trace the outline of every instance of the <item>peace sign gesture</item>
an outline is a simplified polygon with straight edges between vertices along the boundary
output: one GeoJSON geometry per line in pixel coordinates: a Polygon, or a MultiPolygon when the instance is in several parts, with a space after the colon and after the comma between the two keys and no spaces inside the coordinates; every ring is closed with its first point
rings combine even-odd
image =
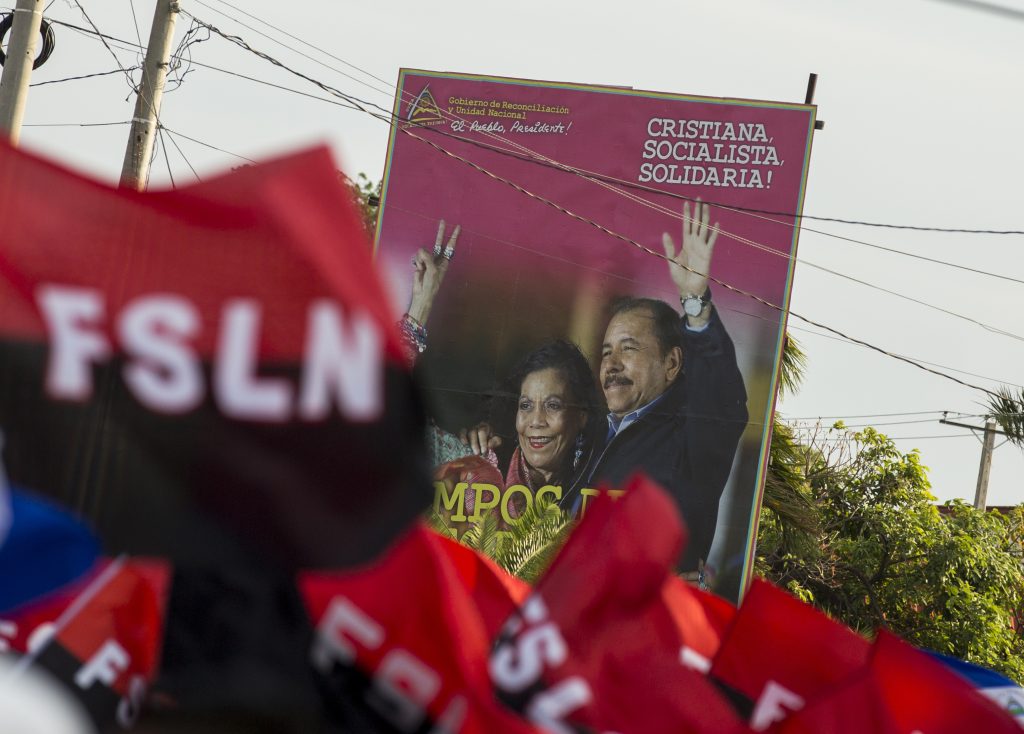
{"type": "Polygon", "coordinates": [[[677,253],[673,238],[667,232],[663,234],[663,244],[669,263],[670,274],[682,299],[691,296],[702,296],[706,289],[715,242],[719,233],[718,224],[710,225],[710,206],[698,198],[694,204],[694,212],[691,218],[689,201],[683,204],[682,245],[677,253]]]}
{"type": "Polygon", "coordinates": [[[412,261],[414,269],[411,299],[407,314],[421,325],[425,325],[434,302],[454,254],[461,226],[456,224],[446,244],[444,244],[445,222],[442,218],[439,225],[432,253],[421,247],[414,255],[412,261]]]}

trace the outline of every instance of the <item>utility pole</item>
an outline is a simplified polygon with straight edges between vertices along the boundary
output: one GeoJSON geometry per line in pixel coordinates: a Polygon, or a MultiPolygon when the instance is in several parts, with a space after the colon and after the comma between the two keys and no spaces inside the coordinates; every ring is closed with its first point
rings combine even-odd
{"type": "Polygon", "coordinates": [[[996,434],[1007,435],[1002,431],[997,429],[997,423],[994,417],[988,415],[984,428],[948,420],[944,417],[939,423],[966,428],[976,431],[983,430],[984,434],[974,505],[976,509],[984,511],[986,507],[988,486],[995,439],[996,434]]]}
{"type": "Polygon", "coordinates": [[[45,0],[17,0],[3,73],[0,79],[0,127],[13,145],[18,143],[26,102],[31,73],[35,58],[37,40],[39,36],[45,0]]]}
{"type": "Polygon", "coordinates": [[[989,416],[986,421],[984,439],[975,496],[975,508],[984,511],[986,506],[987,492],[996,432],[996,420],[989,416]]]}
{"type": "Polygon", "coordinates": [[[119,186],[142,191],[146,186],[157,128],[160,105],[168,71],[171,48],[179,6],[177,0],[157,0],[143,70],[142,81],[138,91],[130,135],[125,154],[119,186]]]}

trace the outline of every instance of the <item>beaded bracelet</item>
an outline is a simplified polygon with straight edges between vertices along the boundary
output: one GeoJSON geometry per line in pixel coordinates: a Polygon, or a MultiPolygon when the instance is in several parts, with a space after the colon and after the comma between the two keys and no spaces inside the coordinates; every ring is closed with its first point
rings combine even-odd
{"type": "Polygon", "coordinates": [[[400,330],[402,338],[408,348],[418,353],[424,352],[426,348],[427,338],[427,328],[407,313],[405,313],[399,323],[400,330]]]}

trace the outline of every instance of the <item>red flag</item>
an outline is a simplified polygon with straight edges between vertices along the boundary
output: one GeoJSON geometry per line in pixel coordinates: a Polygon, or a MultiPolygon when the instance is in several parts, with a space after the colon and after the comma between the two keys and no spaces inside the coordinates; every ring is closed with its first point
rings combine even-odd
{"type": "Polygon", "coordinates": [[[803,706],[812,698],[866,665],[871,645],[856,633],[787,593],[763,581],[755,580],[744,598],[713,662],[711,676],[737,693],[752,707],[750,721],[752,729],[761,730],[803,706]]]}
{"type": "Polygon", "coordinates": [[[682,643],[680,657],[684,665],[704,673],[710,670],[711,662],[717,653],[724,635],[736,613],[736,607],[726,600],[689,584],[676,576],[669,576],[662,590],[662,599],[667,606],[677,627],[682,643]]]}
{"type": "Polygon", "coordinates": [[[410,732],[435,728],[439,731],[473,733],[503,731],[531,734],[535,729],[501,708],[493,698],[487,680],[487,656],[490,640],[474,599],[450,561],[442,538],[418,524],[377,562],[356,572],[311,572],[300,574],[299,586],[317,630],[313,653],[313,666],[338,686],[337,705],[348,708],[340,720],[355,730],[410,732]]]}
{"type": "Polygon", "coordinates": [[[775,734],[816,734],[821,731],[836,734],[859,734],[870,731],[885,734],[960,734],[974,731],[989,734],[1016,734],[1021,729],[1011,716],[939,663],[885,630],[879,632],[867,667],[788,718],[771,731],[775,734]]]}
{"type": "Polygon", "coordinates": [[[524,602],[530,590],[527,583],[507,573],[491,560],[478,552],[452,540],[435,533],[433,539],[438,550],[445,555],[457,577],[469,593],[483,622],[487,639],[492,641],[502,626],[516,609],[524,602]]]}
{"type": "Polygon", "coordinates": [[[491,657],[490,671],[499,699],[552,732],[595,731],[665,733],[742,731],[741,722],[704,676],[681,662],[684,634],[663,596],[685,532],[672,499],[652,483],[639,477],[630,482],[623,497],[616,501],[605,494],[595,500],[533,593],[502,633],[491,657]]]}
{"type": "Polygon", "coordinates": [[[0,235],[0,379],[0,425],[5,435],[5,460],[12,482],[94,510],[95,529],[109,550],[173,558],[177,564],[219,566],[270,561],[289,568],[339,567],[372,559],[417,516],[429,501],[422,409],[403,360],[394,321],[372,265],[369,243],[329,154],[323,148],[247,168],[172,191],[145,193],[108,188],[5,145],[0,146],[0,218],[7,223],[0,235]]]}
{"type": "Polygon", "coordinates": [[[13,649],[25,654],[22,664],[33,664],[48,670],[68,687],[83,703],[98,726],[116,721],[124,728],[133,723],[147,689],[156,677],[163,638],[164,614],[169,576],[168,566],[155,561],[117,559],[101,568],[73,591],[64,592],[23,610],[9,621],[16,631],[11,640],[13,649]]]}

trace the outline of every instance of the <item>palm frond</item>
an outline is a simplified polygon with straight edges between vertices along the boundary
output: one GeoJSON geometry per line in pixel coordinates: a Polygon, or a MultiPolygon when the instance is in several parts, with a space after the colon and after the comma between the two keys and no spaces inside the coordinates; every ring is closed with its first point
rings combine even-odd
{"type": "Polygon", "coordinates": [[[762,505],[775,514],[784,527],[791,528],[807,533],[816,533],[818,529],[818,513],[812,501],[803,468],[806,448],[798,442],[790,426],[777,421],[773,426],[768,470],[766,478],[762,505]]]}
{"type": "Polygon", "coordinates": [[[468,528],[461,534],[444,516],[434,511],[427,515],[426,520],[429,526],[446,537],[456,540],[488,557],[506,571],[532,584],[542,575],[567,538],[573,526],[572,517],[550,501],[537,501],[510,525],[502,525],[499,512],[488,512],[481,520],[467,524],[468,528]]]}
{"type": "Polygon", "coordinates": [[[547,568],[568,537],[573,525],[571,517],[553,503],[537,502],[519,518],[509,531],[504,550],[497,562],[507,571],[529,583],[535,583],[547,568]]]}
{"type": "Polygon", "coordinates": [[[804,378],[807,362],[807,357],[798,341],[787,332],[784,338],[779,389],[780,395],[793,394],[797,391],[804,378]]]}
{"type": "Polygon", "coordinates": [[[500,515],[496,512],[489,512],[480,520],[472,524],[462,537],[460,542],[469,547],[485,555],[493,560],[497,560],[503,547],[501,530],[499,524],[500,515]]]}
{"type": "Polygon", "coordinates": [[[1024,388],[1016,396],[1007,386],[1001,386],[997,391],[997,395],[989,398],[989,406],[994,417],[1011,442],[1024,449],[1024,388]]]}
{"type": "Polygon", "coordinates": [[[435,510],[431,510],[425,517],[426,525],[439,534],[450,539],[458,541],[459,537],[457,530],[449,524],[443,516],[435,510]]]}

